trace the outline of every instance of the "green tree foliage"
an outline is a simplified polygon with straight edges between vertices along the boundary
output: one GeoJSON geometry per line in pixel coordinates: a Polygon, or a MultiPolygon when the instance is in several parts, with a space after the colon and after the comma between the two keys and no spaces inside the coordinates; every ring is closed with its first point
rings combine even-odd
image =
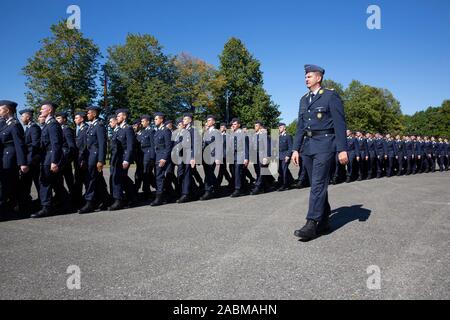
{"type": "Polygon", "coordinates": [[[28,89],[26,93],[26,98],[28,105],[37,108],[42,100],[50,100],[57,103],[64,110],[73,112],[78,109],[84,109],[86,105],[91,104],[97,95],[97,89],[95,81],[98,73],[98,59],[100,55],[99,49],[92,40],[84,38],[82,33],[76,29],[71,29],[67,28],[66,23],[62,21],[57,24],[51,26],[52,35],[46,38],[41,41],[42,47],[35,53],[33,57],[29,58],[23,72],[26,77],[26,85],[28,89]]]}
{"type": "Polygon", "coordinates": [[[220,62],[219,74],[225,79],[225,84],[217,94],[216,98],[218,105],[222,106],[220,114],[224,120],[227,114],[226,109],[226,96],[229,95],[229,117],[239,117],[244,125],[252,126],[254,120],[258,119],[264,122],[267,127],[276,127],[280,113],[276,104],[272,101],[270,97],[263,88],[263,82],[262,73],[260,69],[260,62],[251,55],[241,40],[232,37],[225,45],[222,54],[219,56],[220,62]]]}
{"type": "Polygon", "coordinates": [[[108,100],[112,110],[125,107],[129,108],[131,113],[131,118],[137,118],[144,114],[160,111],[165,113],[170,116],[174,115],[179,107],[179,101],[175,84],[176,78],[176,68],[174,63],[174,59],[164,54],[161,46],[156,38],[150,35],[129,34],[124,45],[116,45],[108,49],[108,60],[106,66],[107,73],[109,78],[109,96],[108,100]]]}
{"type": "Polygon", "coordinates": [[[417,112],[411,116],[406,115],[403,120],[404,122],[404,134],[411,134],[431,136],[435,136],[446,137],[450,138],[450,100],[445,100],[440,107],[430,107],[424,111],[417,112]]]}

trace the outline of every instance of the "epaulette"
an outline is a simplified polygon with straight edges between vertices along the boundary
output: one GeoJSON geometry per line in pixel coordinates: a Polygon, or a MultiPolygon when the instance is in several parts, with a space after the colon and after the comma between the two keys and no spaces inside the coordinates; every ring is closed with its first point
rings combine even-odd
{"type": "Polygon", "coordinates": [[[8,127],[10,125],[14,125],[18,124],[18,123],[17,119],[13,118],[12,118],[8,121],[7,122],[8,127]]]}

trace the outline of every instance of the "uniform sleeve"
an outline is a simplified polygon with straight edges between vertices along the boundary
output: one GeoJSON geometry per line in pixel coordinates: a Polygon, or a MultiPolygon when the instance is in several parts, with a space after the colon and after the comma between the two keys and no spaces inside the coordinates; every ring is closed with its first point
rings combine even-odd
{"type": "Polygon", "coordinates": [[[26,149],[25,146],[24,137],[21,130],[15,125],[13,125],[13,127],[11,131],[15,149],[16,154],[17,164],[18,166],[27,165],[26,149]]]}
{"type": "Polygon", "coordinates": [[[133,130],[131,127],[127,127],[126,130],[126,136],[127,142],[126,155],[124,159],[124,161],[129,162],[127,163],[132,163],[135,150],[136,143],[135,138],[136,140],[135,135],[133,130]]]}
{"type": "Polygon", "coordinates": [[[355,147],[355,152],[358,157],[360,156],[360,152],[359,143],[357,139],[355,137],[354,141],[355,147]]]}
{"type": "Polygon", "coordinates": [[[107,145],[107,134],[106,129],[104,125],[97,125],[96,128],[96,133],[98,145],[98,161],[104,164],[106,163],[107,145]]]}
{"type": "Polygon", "coordinates": [[[293,146],[292,151],[296,151],[300,152],[301,147],[303,142],[304,137],[303,120],[301,114],[301,102],[300,100],[298,117],[297,124],[297,128],[293,146]]]}
{"type": "Polygon", "coordinates": [[[171,157],[172,147],[173,147],[172,134],[170,130],[169,129],[165,129],[163,132],[164,136],[165,150],[163,157],[164,160],[169,161],[171,157]]]}
{"type": "Polygon", "coordinates": [[[344,106],[342,100],[338,94],[333,91],[331,95],[330,101],[329,103],[334,126],[336,141],[336,151],[338,152],[347,151],[347,142],[346,133],[347,129],[345,117],[344,106]]]}
{"type": "Polygon", "coordinates": [[[60,125],[56,123],[53,123],[49,128],[50,134],[49,134],[52,153],[51,160],[52,163],[59,165],[61,164],[62,157],[63,135],[62,129],[60,125]]]}
{"type": "Polygon", "coordinates": [[[245,156],[244,160],[249,160],[249,150],[250,146],[249,143],[249,139],[248,135],[245,135],[244,140],[245,144],[244,153],[245,151],[245,156]]]}
{"type": "Polygon", "coordinates": [[[41,129],[37,126],[32,126],[30,127],[31,145],[31,154],[28,155],[28,161],[30,165],[34,157],[38,156],[40,154],[41,138],[41,129]]]}
{"type": "MultiPolygon", "coordinates": [[[[287,134],[288,150],[287,156],[291,157],[292,156],[293,144],[293,140],[292,136],[288,135],[287,134]]],[[[283,160],[282,158],[281,160],[283,160]]]]}

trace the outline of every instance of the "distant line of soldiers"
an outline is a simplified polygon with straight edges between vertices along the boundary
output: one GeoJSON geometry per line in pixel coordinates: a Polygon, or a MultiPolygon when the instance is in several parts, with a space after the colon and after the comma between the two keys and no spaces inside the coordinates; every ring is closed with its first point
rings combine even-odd
{"type": "MultiPolygon", "coordinates": [[[[226,180],[232,197],[239,197],[247,194],[256,195],[272,190],[285,191],[294,186],[301,188],[308,186],[307,175],[301,165],[298,178],[294,180],[289,168],[293,150],[293,138],[288,134],[284,123],[279,124],[278,137],[274,142],[261,121],[255,121],[253,130],[244,130],[238,117],[232,120],[230,130],[224,122],[216,130],[216,118],[209,114],[203,128],[195,128],[192,114],[185,114],[174,122],[167,120],[164,114],[145,115],[130,126],[128,109],[121,109],[108,119],[108,125],[100,118],[101,108],[93,106],[75,114],[73,120],[77,129],[70,128],[68,114],[64,112],[56,113],[58,106],[51,102],[42,102],[38,123],[34,123],[34,112],[30,109],[20,111],[22,124],[15,118],[17,103],[4,100],[0,102],[0,152],[2,156],[0,168],[0,212],[10,210],[19,213],[30,212],[32,218],[40,218],[60,212],[69,212],[76,208],[80,214],[88,213],[98,210],[118,210],[136,205],[140,201],[151,201],[150,206],[158,206],[168,202],[183,203],[197,199],[205,201],[221,195],[222,180],[226,180]],[[109,188],[102,174],[108,158],[110,167],[109,188]],[[38,199],[33,201],[30,193],[33,182],[38,193],[38,199]],[[276,161],[279,181],[275,183],[272,165],[276,161]],[[132,164],[137,165],[133,181],[128,172],[132,164]],[[199,165],[203,167],[204,179],[196,169],[199,165]],[[256,178],[248,170],[252,162],[256,178]]],[[[415,136],[392,139],[390,135],[383,136],[347,131],[349,163],[344,169],[337,161],[329,175],[333,183],[337,183],[343,170],[348,183],[358,174],[358,180],[367,178],[434,171],[437,163],[441,171],[449,169],[450,146],[447,140],[415,136]]]]}

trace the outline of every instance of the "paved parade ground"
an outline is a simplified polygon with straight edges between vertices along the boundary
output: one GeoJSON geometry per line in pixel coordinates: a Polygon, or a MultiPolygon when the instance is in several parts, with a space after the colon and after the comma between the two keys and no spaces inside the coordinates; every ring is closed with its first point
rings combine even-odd
{"type": "Polygon", "coordinates": [[[332,221],[333,233],[308,242],[302,242],[293,236],[293,231],[303,225],[308,205],[309,189],[276,192],[234,199],[226,198],[183,204],[170,204],[155,208],[144,206],[116,212],[100,212],[87,215],[69,214],[34,220],[30,219],[0,222],[0,299],[299,299],[450,299],[450,172],[436,173],[388,178],[330,186],[330,202],[333,209],[332,221]],[[80,280],[81,290],[68,290],[68,266],[77,266],[81,272],[80,280]],[[381,282],[377,282],[378,269],[381,282]]]}

